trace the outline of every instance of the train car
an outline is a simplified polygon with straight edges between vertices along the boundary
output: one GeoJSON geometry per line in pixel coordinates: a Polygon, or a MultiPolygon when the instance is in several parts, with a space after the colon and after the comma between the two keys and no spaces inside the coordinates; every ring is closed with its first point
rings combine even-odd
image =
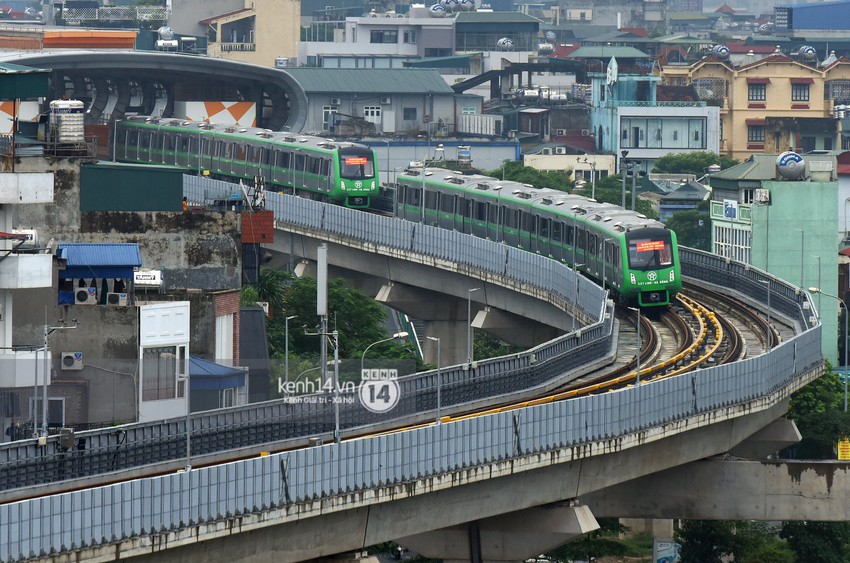
{"type": "Polygon", "coordinates": [[[665,306],[682,287],[675,233],[659,222],[620,207],[567,193],[479,175],[468,175],[440,168],[412,168],[397,177],[398,214],[406,219],[442,227],[502,242],[550,257],[571,265],[615,291],[624,301],[646,307],[665,306]]]}
{"type": "Polygon", "coordinates": [[[354,208],[368,208],[372,197],[378,194],[379,182],[374,151],[364,145],[286,132],[273,132],[267,129],[217,125],[204,122],[134,116],[116,123],[112,147],[116,161],[175,166],[192,173],[207,173],[213,177],[229,180],[263,178],[266,188],[320,200],[330,201],[354,208]]]}

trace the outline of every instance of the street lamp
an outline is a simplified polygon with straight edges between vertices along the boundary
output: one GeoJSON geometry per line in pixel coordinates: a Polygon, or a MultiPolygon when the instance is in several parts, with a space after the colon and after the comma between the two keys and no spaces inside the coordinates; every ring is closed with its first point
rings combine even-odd
{"type": "Polygon", "coordinates": [[[289,381],[289,351],[288,324],[290,320],[297,318],[297,316],[295,315],[285,317],[285,382],[288,383],[289,381]]]}
{"type": "Polygon", "coordinates": [[[765,284],[767,288],[767,322],[766,345],[766,353],[770,351],[771,344],[772,340],[771,329],[771,319],[770,317],[771,307],[770,303],[771,299],[771,292],[770,279],[764,280],[759,280],[759,283],[765,284]]]}
{"type": "Polygon", "coordinates": [[[836,299],[845,310],[845,316],[844,331],[845,335],[844,364],[844,371],[843,375],[844,383],[844,411],[847,412],[848,408],[848,354],[848,317],[850,317],[850,313],[844,300],[837,296],[824,292],[820,288],[814,287],[810,287],[808,292],[821,294],[836,299]]]}
{"type": "Polygon", "coordinates": [[[640,308],[635,308],[629,307],[628,309],[632,311],[637,313],[637,322],[636,326],[637,334],[637,341],[636,364],[636,384],[639,385],[640,383],[640,356],[642,347],[640,326],[641,318],[641,313],[640,308]]]}
{"type": "Polygon", "coordinates": [[[437,424],[441,424],[441,341],[439,337],[435,337],[427,336],[426,339],[437,342],[437,391],[436,404],[437,424]]]}
{"type": "Polygon", "coordinates": [[[473,355],[472,325],[471,324],[471,294],[474,292],[479,290],[481,288],[469,288],[467,298],[468,303],[467,312],[467,364],[471,364],[473,355]]]}
{"type": "Polygon", "coordinates": [[[621,150],[620,168],[620,172],[622,177],[622,186],[621,207],[625,209],[626,203],[626,167],[627,163],[626,158],[629,153],[629,150],[621,150]]]}
{"type": "Polygon", "coordinates": [[[595,160],[590,160],[586,157],[581,161],[580,161],[590,166],[592,171],[592,175],[591,179],[592,187],[591,199],[595,199],[596,175],[596,165],[597,165],[595,160]]]}
{"type": "Polygon", "coordinates": [[[579,264],[574,263],[573,266],[574,279],[575,283],[574,285],[575,307],[572,317],[572,331],[575,331],[576,325],[576,316],[578,309],[578,301],[579,281],[578,268],[586,266],[583,263],[579,264]]]}
{"type": "Polygon", "coordinates": [[[372,343],[367,346],[363,353],[361,357],[361,378],[363,372],[365,369],[365,360],[366,354],[371,347],[375,345],[397,339],[404,338],[408,337],[410,333],[402,331],[394,334],[390,337],[372,343]]]}

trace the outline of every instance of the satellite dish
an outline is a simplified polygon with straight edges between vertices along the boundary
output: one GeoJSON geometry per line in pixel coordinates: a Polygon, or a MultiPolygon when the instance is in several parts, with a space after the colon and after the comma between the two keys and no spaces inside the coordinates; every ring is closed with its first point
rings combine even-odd
{"type": "Polygon", "coordinates": [[[512,39],[506,37],[502,37],[497,42],[497,47],[503,50],[513,50],[513,43],[512,39]]]}
{"type": "Polygon", "coordinates": [[[173,39],[175,31],[171,27],[167,26],[163,26],[156,30],[161,40],[169,41],[173,39]]]}
{"type": "Polygon", "coordinates": [[[430,7],[429,11],[431,16],[441,18],[446,16],[447,12],[446,8],[440,4],[435,4],[430,7]]]}
{"type": "Polygon", "coordinates": [[[728,60],[730,56],[730,49],[725,45],[719,44],[714,46],[711,50],[711,52],[714,56],[720,60],[728,60]]]}
{"type": "Polygon", "coordinates": [[[798,52],[801,59],[805,61],[815,61],[817,58],[817,52],[815,48],[808,45],[804,45],[799,48],[798,52]]]}
{"type": "Polygon", "coordinates": [[[786,151],[778,156],[776,163],[779,174],[784,178],[790,180],[799,180],[805,174],[805,162],[802,156],[792,151],[786,151]]]}
{"type": "Polygon", "coordinates": [[[545,33],[545,37],[546,41],[550,43],[554,43],[555,42],[557,38],[556,33],[552,31],[549,31],[545,33]]]}

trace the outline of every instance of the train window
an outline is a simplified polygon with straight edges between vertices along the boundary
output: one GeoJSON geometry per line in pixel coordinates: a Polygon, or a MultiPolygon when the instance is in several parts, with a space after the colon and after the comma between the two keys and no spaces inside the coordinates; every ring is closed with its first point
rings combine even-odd
{"type": "Polygon", "coordinates": [[[280,168],[290,168],[290,153],[279,151],[276,154],[276,166],[280,168]]]}
{"type": "Polygon", "coordinates": [[[318,175],[320,172],[321,166],[320,159],[315,157],[307,157],[307,172],[318,175]]]}
{"type": "Polygon", "coordinates": [[[370,178],[374,176],[374,162],[371,154],[365,154],[359,152],[355,154],[349,153],[340,153],[339,157],[340,165],[340,173],[343,178],[350,179],[359,179],[370,178]]]}
{"type": "Polygon", "coordinates": [[[550,219],[540,217],[542,218],[538,218],[538,233],[540,237],[547,238],[549,237],[549,233],[550,219]]]}
{"type": "Polygon", "coordinates": [[[421,188],[415,187],[405,186],[405,204],[418,207],[421,205],[421,188]]]}
{"type": "Polygon", "coordinates": [[[321,162],[321,175],[326,177],[330,175],[330,161],[324,158],[321,162]]]}
{"type": "Polygon", "coordinates": [[[138,133],[134,131],[128,131],[126,135],[126,145],[129,147],[136,147],[138,144],[138,133]]]}
{"type": "Polygon", "coordinates": [[[425,207],[429,209],[436,209],[437,205],[437,192],[426,192],[425,197],[425,207]]]}
{"type": "Polygon", "coordinates": [[[302,172],[305,170],[306,162],[306,155],[300,154],[296,154],[294,161],[294,169],[297,171],[302,172]]]}
{"type": "Polygon", "coordinates": [[[440,194],[440,210],[445,213],[454,213],[455,209],[455,196],[447,194],[440,194]]]}
{"type": "Polygon", "coordinates": [[[176,147],[176,139],[174,135],[166,134],[164,136],[164,148],[170,151],[174,151],[176,147]]]}
{"type": "Polygon", "coordinates": [[[231,159],[233,155],[233,144],[231,143],[224,143],[223,149],[224,149],[222,156],[227,159],[231,159]]]}
{"type": "Polygon", "coordinates": [[[629,266],[634,269],[643,270],[647,270],[658,269],[672,264],[672,259],[670,237],[664,235],[656,237],[639,238],[637,237],[628,239],[628,248],[629,266]]]}
{"type": "Polygon", "coordinates": [[[557,221],[552,221],[552,235],[551,237],[554,242],[561,242],[562,238],[562,224],[557,221]]]}
{"type": "Polygon", "coordinates": [[[519,211],[515,209],[509,209],[505,208],[505,227],[515,229],[518,227],[519,215],[519,211]]]}
{"type": "Polygon", "coordinates": [[[212,156],[216,158],[221,157],[224,153],[224,141],[215,141],[213,148],[212,156]]]}
{"type": "Polygon", "coordinates": [[[585,231],[580,229],[577,233],[577,240],[578,242],[577,247],[580,249],[584,250],[586,247],[586,239],[587,241],[586,233],[585,231]]]}
{"type": "Polygon", "coordinates": [[[235,148],[235,159],[240,161],[244,161],[247,155],[247,151],[245,145],[237,144],[235,148]]]}
{"type": "Polygon", "coordinates": [[[475,209],[474,218],[478,221],[487,221],[487,203],[483,202],[474,202],[475,209]]]}
{"type": "Polygon", "coordinates": [[[150,146],[151,138],[152,136],[150,132],[142,132],[141,135],[141,140],[140,144],[142,147],[149,148],[150,146]]]}
{"type": "Polygon", "coordinates": [[[591,255],[597,255],[598,253],[598,246],[597,239],[596,235],[590,235],[589,238],[589,251],[591,255]]]}
{"type": "Polygon", "coordinates": [[[500,221],[499,220],[499,209],[498,205],[490,203],[489,206],[489,222],[494,225],[499,225],[500,221]]]}
{"type": "Polygon", "coordinates": [[[189,149],[190,139],[186,137],[181,137],[179,140],[179,151],[185,153],[189,151],[189,149]]]}
{"type": "Polygon", "coordinates": [[[192,153],[198,153],[199,151],[199,143],[200,139],[193,137],[189,139],[188,147],[189,147],[188,151],[192,153]]]}

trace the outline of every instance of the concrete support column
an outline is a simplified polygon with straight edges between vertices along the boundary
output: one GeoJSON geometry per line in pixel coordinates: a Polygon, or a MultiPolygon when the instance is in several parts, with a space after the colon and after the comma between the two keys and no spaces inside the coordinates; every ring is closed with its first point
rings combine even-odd
{"type": "Polygon", "coordinates": [[[578,536],[594,530],[599,527],[588,506],[572,506],[565,503],[538,507],[398,539],[398,543],[428,558],[441,559],[446,563],[519,562],[553,549],[578,536]]]}
{"type": "MultiPolygon", "coordinates": [[[[440,339],[440,359],[443,367],[466,363],[466,349],[467,327],[465,321],[434,320],[425,322],[425,331],[428,336],[440,339]]],[[[431,364],[437,365],[437,343],[427,338],[422,342],[424,361],[431,364]]]]}

